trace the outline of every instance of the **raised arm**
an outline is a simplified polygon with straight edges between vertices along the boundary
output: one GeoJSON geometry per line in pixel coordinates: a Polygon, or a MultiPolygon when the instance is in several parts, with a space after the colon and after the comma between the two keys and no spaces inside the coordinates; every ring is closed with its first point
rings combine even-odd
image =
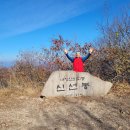
{"type": "Polygon", "coordinates": [[[66,55],[68,59],[72,62],[74,62],[74,58],[69,56],[68,53],[66,55]]]}
{"type": "Polygon", "coordinates": [[[95,49],[91,48],[90,47],[89,52],[86,56],[82,58],[83,63],[84,62],[89,58],[91,54],[94,50],[95,49]]]}
{"type": "Polygon", "coordinates": [[[91,54],[89,53],[84,57],[82,57],[82,61],[84,62],[89,58],[91,54]]]}
{"type": "Polygon", "coordinates": [[[68,52],[65,48],[64,52],[68,59],[72,62],[74,62],[74,58],[69,56],[68,53],[68,52]]]}

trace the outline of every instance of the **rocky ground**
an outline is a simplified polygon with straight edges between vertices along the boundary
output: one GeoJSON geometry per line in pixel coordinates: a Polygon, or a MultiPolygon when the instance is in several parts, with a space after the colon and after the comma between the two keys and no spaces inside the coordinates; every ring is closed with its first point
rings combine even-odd
{"type": "Polygon", "coordinates": [[[0,100],[0,130],[130,130],[130,93],[127,93],[121,96],[117,95],[112,92],[110,93],[104,97],[74,97],[76,98],[69,97],[65,97],[49,98],[41,99],[37,96],[32,97],[30,96],[11,96],[7,98],[4,98],[4,100],[0,100]]]}

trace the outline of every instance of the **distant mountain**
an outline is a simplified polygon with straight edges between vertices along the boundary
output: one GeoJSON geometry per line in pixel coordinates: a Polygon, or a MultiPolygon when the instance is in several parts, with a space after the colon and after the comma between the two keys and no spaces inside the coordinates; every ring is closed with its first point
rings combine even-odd
{"type": "Polygon", "coordinates": [[[15,63],[15,61],[0,61],[0,66],[7,67],[12,67],[15,63]]]}

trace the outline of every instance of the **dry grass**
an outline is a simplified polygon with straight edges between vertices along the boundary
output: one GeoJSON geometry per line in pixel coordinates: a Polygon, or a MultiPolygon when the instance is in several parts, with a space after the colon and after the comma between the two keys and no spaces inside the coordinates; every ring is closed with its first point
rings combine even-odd
{"type": "Polygon", "coordinates": [[[112,93],[117,96],[123,96],[130,95],[130,84],[129,84],[125,82],[123,83],[117,83],[114,85],[113,86],[111,90],[112,93]]]}
{"type": "Polygon", "coordinates": [[[17,87],[8,88],[4,88],[0,89],[0,102],[3,102],[10,99],[17,99],[17,97],[24,96],[35,97],[39,96],[41,91],[43,88],[43,86],[39,86],[37,87],[33,88],[35,87],[31,87],[21,88],[23,87],[19,88],[21,87],[15,88],[17,87]]]}

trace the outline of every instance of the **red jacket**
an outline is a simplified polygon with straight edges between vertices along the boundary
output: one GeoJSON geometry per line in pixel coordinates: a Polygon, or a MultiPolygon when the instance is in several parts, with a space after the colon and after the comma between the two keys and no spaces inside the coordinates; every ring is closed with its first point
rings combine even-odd
{"type": "Polygon", "coordinates": [[[73,70],[77,72],[84,72],[84,68],[82,58],[80,57],[75,57],[74,59],[73,66],[73,70]]]}
{"type": "Polygon", "coordinates": [[[87,53],[89,54],[84,57],[76,57],[74,58],[69,56],[68,53],[66,55],[69,60],[73,63],[73,70],[77,72],[84,72],[84,64],[83,63],[89,58],[91,54],[89,53],[87,53]]]}

